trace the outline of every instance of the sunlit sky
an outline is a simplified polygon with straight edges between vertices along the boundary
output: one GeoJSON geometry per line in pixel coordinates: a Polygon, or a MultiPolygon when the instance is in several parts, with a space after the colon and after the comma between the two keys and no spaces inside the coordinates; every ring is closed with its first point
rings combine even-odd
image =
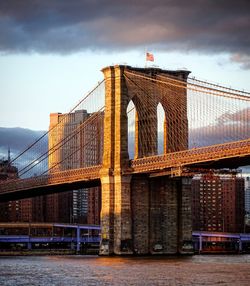
{"type": "MultiPolygon", "coordinates": [[[[99,81],[103,78],[102,74],[100,70],[107,65],[118,64],[127,64],[141,67],[145,66],[145,52],[137,50],[120,53],[113,53],[83,52],[65,56],[32,54],[24,55],[4,55],[0,56],[0,84],[1,88],[0,127],[20,127],[38,130],[47,130],[49,123],[49,114],[52,112],[66,112],[88,92],[99,81]]],[[[250,71],[241,69],[237,63],[230,62],[227,55],[222,54],[213,56],[200,55],[196,53],[185,54],[181,53],[169,52],[164,53],[156,50],[152,50],[155,58],[155,63],[150,63],[166,69],[174,69],[185,68],[192,71],[191,75],[199,78],[233,87],[239,89],[250,91],[250,71]]]]}
{"type": "Polygon", "coordinates": [[[189,1],[187,6],[182,0],[128,1],[63,1],[23,1],[11,0],[0,2],[0,93],[1,97],[0,112],[0,127],[21,127],[36,130],[47,130],[49,123],[49,113],[54,112],[66,112],[88,92],[102,77],[101,69],[106,66],[116,64],[125,64],[141,67],[145,66],[145,50],[149,51],[154,54],[155,60],[152,64],[164,69],[187,69],[191,71],[191,76],[250,92],[250,41],[249,36],[250,26],[250,1],[214,1],[204,0],[201,5],[196,5],[196,1],[189,1]]]}

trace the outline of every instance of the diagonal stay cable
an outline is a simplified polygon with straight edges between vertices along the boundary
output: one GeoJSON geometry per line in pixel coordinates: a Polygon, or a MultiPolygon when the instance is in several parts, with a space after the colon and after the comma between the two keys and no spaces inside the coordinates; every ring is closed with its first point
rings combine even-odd
{"type": "MultiPolygon", "coordinates": [[[[100,132],[99,130],[96,134],[91,136],[91,140],[90,138],[83,146],[81,146],[75,150],[62,160],[58,162],[54,165],[52,166],[47,170],[42,173],[41,176],[45,174],[54,168],[59,165],[72,156],[83,148],[87,146],[92,142],[93,142],[94,139],[96,139],[100,132]]],[[[99,113],[97,118],[98,118],[101,113],[99,113]]]]}
{"type": "Polygon", "coordinates": [[[68,113],[64,114],[59,122],[47,131],[40,137],[36,140],[23,151],[13,159],[11,160],[10,164],[12,164],[25,153],[29,150],[40,141],[50,132],[66,118],[68,114],[69,114],[72,112],[82,103],[96,90],[97,90],[98,87],[102,85],[105,80],[103,80],[97,84],[91,91],[87,93],[87,95],[76,104],[68,113]]]}
{"type": "Polygon", "coordinates": [[[71,133],[66,137],[65,137],[59,142],[50,149],[42,154],[39,158],[37,158],[31,162],[20,171],[21,173],[22,171],[24,172],[19,175],[22,176],[46,159],[56,151],[63,146],[69,141],[77,134],[80,132],[82,127],[90,123],[99,116],[99,115],[104,109],[104,107],[101,108],[101,109],[97,111],[94,115],[89,117],[88,119],[83,122],[71,133]],[[45,156],[42,160],[38,161],[38,160],[44,156],[45,156]],[[31,167],[26,170],[24,170],[28,167],[31,167]],[[47,155],[47,156],[44,155],[48,154],[47,155]]]}

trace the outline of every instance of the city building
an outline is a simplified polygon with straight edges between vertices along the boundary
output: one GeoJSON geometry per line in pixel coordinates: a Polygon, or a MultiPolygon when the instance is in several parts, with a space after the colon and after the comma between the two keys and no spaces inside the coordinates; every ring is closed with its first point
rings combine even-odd
{"type": "Polygon", "coordinates": [[[247,215],[250,215],[250,178],[248,175],[245,179],[245,210],[247,215]]]}
{"type": "MultiPolygon", "coordinates": [[[[40,197],[36,197],[32,198],[13,201],[6,202],[0,204],[0,222],[44,222],[44,215],[45,201],[43,196],[40,197]]],[[[0,181],[14,179],[18,178],[18,169],[11,164],[10,156],[10,152],[9,150],[8,160],[0,160],[0,181]]]]}
{"type": "Polygon", "coordinates": [[[245,174],[245,230],[246,232],[250,232],[250,178],[249,174],[245,174]]]}
{"type": "Polygon", "coordinates": [[[45,220],[45,197],[43,196],[39,196],[33,198],[23,199],[19,201],[20,214],[19,219],[18,221],[23,222],[44,222],[45,220]]]}
{"type": "MultiPolygon", "coordinates": [[[[95,116],[95,113],[90,114],[85,110],[78,110],[73,113],[68,114],[54,113],[50,114],[49,148],[51,152],[49,156],[49,172],[51,173],[64,170],[85,167],[100,164],[102,159],[103,141],[103,114],[100,116],[95,116]],[[98,138],[95,134],[99,134],[98,138]]],[[[101,198],[100,200],[101,191],[99,187],[97,188],[74,190],[66,192],[48,195],[46,199],[46,221],[51,222],[88,223],[91,224],[100,224],[100,218],[101,198]]]]}
{"type": "MultiPolygon", "coordinates": [[[[18,221],[20,218],[20,205],[19,201],[12,201],[8,202],[0,203],[0,221],[3,222],[18,221]]],[[[10,150],[8,150],[8,160],[0,160],[0,181],[3,181],[18,178],[18,169],[14,166],[11,164],[10,155],[10,150]]]]}
{"type": "Polygon", "coordinates": [[[244,220],[245,210],[244,206],[245,202],[244,193],[244,178],[239,177],[234,173],[224,175],[220,175],[211,173],[209,174],[195,176],[192,181],[193,205],[192,204],[193,216],[193,230],[228,232],[244,232],[244,220]]]}

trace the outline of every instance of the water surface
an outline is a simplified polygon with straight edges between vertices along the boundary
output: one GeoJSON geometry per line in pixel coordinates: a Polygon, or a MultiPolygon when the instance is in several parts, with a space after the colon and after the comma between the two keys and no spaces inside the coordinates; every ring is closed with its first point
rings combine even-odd
{"type": "Polygon", "coordinates": [[[69,286],[74,285],[157,285],[244,285],[250,285],[250,255],[196,255],[198,256],[180,257],[159,257],[137,258],[102,257],[92,256],[44,256],[12,257],[0,257],[0,285],[37,285],[42,286],[65,285],[69,286]]]}

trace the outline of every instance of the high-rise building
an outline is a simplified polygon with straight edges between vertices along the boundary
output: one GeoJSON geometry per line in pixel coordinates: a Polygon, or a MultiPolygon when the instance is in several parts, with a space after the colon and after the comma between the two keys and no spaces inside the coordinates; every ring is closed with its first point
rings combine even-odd
{"type": "Polygon", "coordinates": [[[207,174],[194,177],[192,181],[193,205],[192,207],[193,211],[193,230],[229,232],[243,232],[244,228],[244,216],[245,212],[244,203],[244,178],[238,177],[234,174],[224,175],[207,174]]]}
{"type": "MultiPolygon", "coordinates": [[[[103,115],[97,117],[95,113],[90,114],[85,110],[78,110],[73,113],[69,114],[54,113],[50,114],[50,120],[49,149],[52,151],[49,157],[49,172],[51,173],[64,170],[85,167],[100,164],[102,159],[103,141],[103,115]]],[[[49,195],[46,200],[46,221],[53,222],[90,223],[99,223],[100,205],[101,207],[100,194],[100,187],[97,188],[74,190],[67,192],[49,195]]]]}

